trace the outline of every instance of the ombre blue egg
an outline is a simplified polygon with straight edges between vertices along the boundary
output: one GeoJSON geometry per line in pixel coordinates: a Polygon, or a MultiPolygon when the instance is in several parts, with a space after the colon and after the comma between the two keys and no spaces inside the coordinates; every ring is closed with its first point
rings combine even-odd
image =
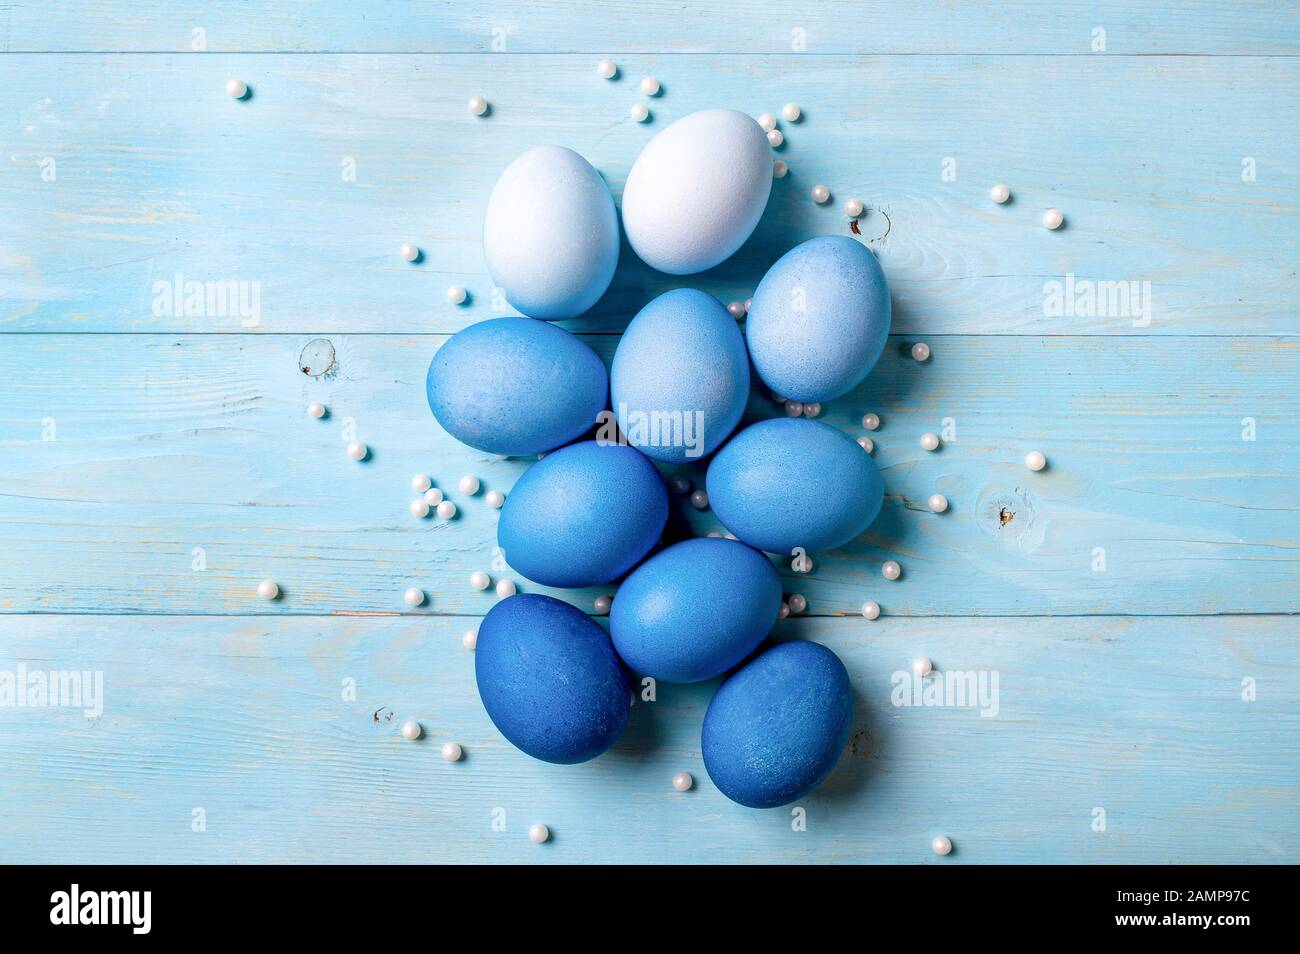
{"type": "Polygon", "coordinates": [[[612,406],[626,441],[657,460],[680,463],[712,452],[730,435],[743,413],[749,394],[750,371],[744,338],[726,308],[712,295],[693,289],[677,289],[662,294],[643,307],[628,326],[615,351],[610,374],[612,406]]]}
{"type": "Polygon", "coordinates": [[[644,455],[630,446],[592,442],[570,445],[548,455],[524,472],[508,496],[499,518],[497,537],[507,563],[530,581],[553,587],[582,587],[609,582],[626,574],[657,544],[667,520],[667,492],[658,470],[644,455]]]}
{"type": "Polygon", "coordinates": [[[464,444],[496,455],[517,456],[545,452],[574,440],[593,427],[606,403],[608,380],[604,364],[591,348],[566,330],[533,318],[506,317],[483,321],[465,328],[443,344],[431,361],[426,378],[426,398],[435,417],[450,434],[464,444]]]}
{"type": "Polygon", "coordinates": [[[850,736],[854,705],[851,685],[845,666],[832,651],[817,643],[798,641],[774,645],[725,680],[712,699],[705,715],[702,733],[702,755],[709,778],[729,799],[750,808],[769,808],[789,804],[816,788],[833,770],[850,736]]]}
{"type": "Polygon", "coordinates": [[[676,544],[650,558],[630,574],[620,586],[610,612],[610,633],[619,655],[635,672],[668,682],[693,682],[713,678],[736,666],[763,641],[777,618],[782,598],[781,580],[768,557],[741,543],[727,539],[697,538],[676,544]]]}
{"type": "Polygon", "coordinates": [[[751,359],[761,379],[775,392],[799,402],[829,402],[856,387],[878,361],[888,338],[891,318],[890,296],[884,274],[872,250],[848,236],[823,236],[806,241],[786,253],[769,269],[754,293],[746,325],[746,335],[751,359]]]}
{"type": "Polygon", "coordinates": [[[739,432],[713,458],[706,474],[708,499],[716,516],[733,535],[755,548],[788,556],[834,549],[856,538],[875,520],[883,503],[883,482],[874,461],[852,438],[824,423],[803,418],[783,418],[760,421],[739,432]]]}
{"type": "Polygon", "coordinates": [[[544,595],[522,594],[503,599],[490,610],[479,626],[475,656],[475,672],[479,695],[491,720],[511,744],[532,757],[551,763],[570,764],[589,760],[606,751],[618,739],[629,717],[631,682],[602,627],[570,604],[544,595]]]}

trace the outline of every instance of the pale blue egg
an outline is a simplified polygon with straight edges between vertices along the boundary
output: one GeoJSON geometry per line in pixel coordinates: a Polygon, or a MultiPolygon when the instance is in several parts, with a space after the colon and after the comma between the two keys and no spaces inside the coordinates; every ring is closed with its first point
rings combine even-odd
{"type": "Polygon", "coordinates": [[[723,682],[708,706],[702,729],[702,756],[710,779],[730,799],[750,808],[769,808],[788,804],[814,790],[833,770],[850,736],[854,704],[851,684],[845,666],[832,651],[817,643],[799,641],[778,644],[759,655],[723,682]]]}
{"type": "Polygon", "coordinates": [[[613,199],[604,180],[582,156],[565,147],[546,145],[532,149],[515,159],[502,174],[491,193],[484,222],[483,241],[488,270],[509,303],[525,315],[546,320],[571,319],[584,313],[604,294],[614,276],[619,256],[619,224],[613,199]]]}
{"type": "Polygon", "coordinates": [[[762,642],[777,619],[782,599],[781,580],[768,557],[741,543],[725,539],[699,538],[686,540],[656,554],[632,572],[620,586],[610,612],[610,633],[620,657],[636,672],[669,682],[693,682],[713,678],[736,666],[762,642]]]}
{"type": "Polygon", "coordinates": [[[584,442],[556,450],[529,468],[515,484],[500,514],[497,538],[507,564],[531,581],[554,587],[582,587],[609,582],[626,574],[657,544],[667,520],[667,491],[657,468],[640,452],[625,445],[584,442]]]}
{"type": "Polygon", "coordinates": [[[742,414],[749,394],[750,372],[743,336],[725,307],[715,297],[695,289],[678,289],[661,294],[639,311],[624,333],[615,352],[610,375],[612,406],[620,426],[629,443],[655,459],[668,462],[684,462],[712,452],[731,434],[742,414]]]}
{"type": "Polygon", "coordinates": [[[570,442],[594,427],[606,403],[608,378],[603,362],[587,345],[566,330],[531,318],[508,317],[479,322],[461,331],[443,344],[431,361],[426,378],[426,397],[437,420],[454,437],[466,445],[494,454],[514,456],[544,452],[570,442]]]}
{"type": "Polygon", "coordinates": [[[761,379],[775,392],[799,402],[826,402],[843,395],[860,383],[878,360],[886,344],[891,322],[890,298],[885,276],[874,254],[860,242],[846,236],[824,236],[804,242],[785,254],[771,267],[755,290],[746,324],[746,337],[753,364],[761,379]]]}
{"type": "Polygon", "coordinates": [[[713,457],[707,472],[707,493],[712,509],[724,526],[742,541],[759,549],[788,556],[834,549],[855,539],[874,521],[883,503],[883,482],[874,461],[852,438],[822,422],[801,418],[779,418],[758,422],[739,432],[713,457]]]}

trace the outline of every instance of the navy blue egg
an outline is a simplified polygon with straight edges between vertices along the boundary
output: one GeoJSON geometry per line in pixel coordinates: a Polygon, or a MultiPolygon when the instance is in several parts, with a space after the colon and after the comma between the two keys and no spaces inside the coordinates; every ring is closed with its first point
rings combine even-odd
{"type": "Polygon", "coordinates": [[[834,549],[856,538],[875,520],[883,503],[883,482],[873,459],[851,438],[825,423],[798,417],[764,420],[741,431],[716,454],[707,470],[707,492],[712,509],[725,527],[740,540],[758,549],[789,556],[796,555],[796,547],[809,554],[834,549]]]}
{"type": "Polygon", "coordinates": [[[426,397],[435,417],[450,434],[464,444],[496,455],[517,456],[545,452],[574,440],[593,427],[606,402],[608,379],[604,364],[591,348],[563,328],[530,318],[508,317],[482,321],[462,330],[445,343],[432,358],[426,378],[426,397]]]}
{"type": "Polygon", "coordinates": [[[658,470],[639,450],[623,445],[592,442],[571,445],[544,457],[525,472],[509,494],[498,521],[498,542],[507,563],[527,579],[551,587],[582,587],[608,582],[623,576],[644,557],[659,540],[667,520],[667,492],[658,470]]]}
{"type": "Polygon", "coordinates": [[[775,392],[799,402],[826,402],[845,394],[861,382],[880,357],[888,337],[891,318],[890,298],[885,276],[874,254],[863,244],[846,236],[824,236],[801,243],[773,264],[754,292],[746,325],[746,336],[753,365],[764,382],[775,392]]]}
{"type": "Polygon", "coordinates": [[[701,538],[684,541],[658,553],[637,568],[620,586],[610,612],[610,633],[620,657],[636,672],[669,682],[693,682],[713,678],[736,666],[763,641],[778,616],[782,597],[781,581],[769,558],[742,543],[725,539],[701,538]]]}
{"type": "Polygon", "coordinates": [[[832,651],[816,643],[799,641],[779,644],[764,652],[724,681],[710,703],[702,727],[702,755],[709,778],[729,799],[750,808],[769,808],[788,804],[813,790],[832,772],[850,736],[854,704],[851,685],[845,666],[832,651]]]}
{"type": "Polygon", "coordinates": [[[513,745],[532,757],[557,764],[572,764],[593,759],[614,744],[626,725],[630,706],[630,681],[604,630],[588,616],[565,602],[539,594],[519,594],[500,601],[489,611],[479,626],[475,656],[475,672],[479,695],[492,722],[513,745]]]}
{"type": "Polygon", "coordinates": [[[624,332],[614,356],[610,373],[612,406],[619,424],[628,442],[656,460],[681,463],[711,453],[731,434],[743,413],[749,394],[750,372],[744,337],[725,307],[712,295],[693,289],[677,289],[662,294],[641,309],[624,332]]]}

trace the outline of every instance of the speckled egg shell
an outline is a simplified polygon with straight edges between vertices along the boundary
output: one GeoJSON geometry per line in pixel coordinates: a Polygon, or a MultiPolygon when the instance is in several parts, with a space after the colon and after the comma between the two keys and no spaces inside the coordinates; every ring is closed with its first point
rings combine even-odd
{"type": "Polygon", "coordinates": [[[761,654],[724,681],[711,701],[702,726],[702,755],[709,777],[728,798],[750,808],[769,808],[789,804],[813,790],[832,772],[848,740],[853,718],[853,694],[847,671],[837,655],[820,644],[800,641],[778,644],[761,654]]]}
{"type": "Polygon", "coordinates": [[[769,558],[741,543],[725,539],[701,538],[681,542],[648,559],[621,584],[610,613],[610,633],[620,657],[636,672],[668,682],[693,682],[713,678],[736,666],[763,641],[777,618],[782,598],[781,581],[769,558]]]}
{"type": "Polygon", "coordinates": [[[489,453],[513,456],[547,451],[576,439],[594,426],[606,403],[608,380],[603,361],[584,343],[564,329],[530,318],[508,317],[479,322],[454,335],[434,354],[426,378],[426,396],[434,416],[449,433],[464,444],[489,453]]]}
{"type": "Polygon", "coordinates": [[[883,272],[874,254],[860,242],[846,236],[823,236],[800,244],[780,258],[765,275],[754,293],[745,329],[750,353],[759,376],[774,391],[800,402],[826,402],[843,395],[859,384],[879,359],[887,341],[891,317],[890,295],[883,272]]]}
{"type": "Polygon", "coordinates": [[[711,109],[690,114],[667,127],[650,141],[639,155],[628,176],[622,199],[623,225],[634,252],[651,267],[670,274],[682,275],[701,272],[726,260],[742,246],[761,219],[771,190],[773,158],[765,133],[753,118],[733,110],[711,109]]]}
{"type": "Polygon", "coordinates": [[[617,739],[627,722],[630,704],[630,681],[604,630],[588,616],[565,602],[539,594],[521,594],[502,600],[489,611],[479,626],[475,656],[475,674],[480,697],[491,720],[512,745],[536,759],[568,765],[593,759],[608,749],[617,739]]]}
{"type": "Polygon", "coordinates": [[[782,418],[761,421],[739,432],[713,457],[707,472],[707,492],[712,509],[725,527],[742,541],[758,549],[789,556],[799,547],[808,553],[834,549],[856,538],[876,519],[883,501],[883,482],[873,459],[850,437],[822,422],[800,418],[782,418]]]}
{"type": "Polygon", "coordinates": [[[649,460],[633,447],[584,441],[551,453],[528,469],[515,484],[502,509],[498,525],[498,541],[507,563],[527,579],[551,587],[582,587],[608,582],[623,576],[645,556],[659,539],[667,520],[667,492],[659,472],[649,460]]]}
{"type": "Polygon", "coordinates": [[[612,404],[620,426],[630,443],[647,455],[665,462],[683,462],[713,452],[738,424],[748,399],[750,376],[748,358],[742,333],[724,306],[715,297],[695,289],[678,289],[661,294],[639,311],[625,331],[615,352],[610,375],[612,404]]]}
{"type": "Polygon", "coordinates": [[[515,159],[500,176],[489,198],[484,224],[483,241],[488,270],[509,303],[525,315],[546,320],[572,319],[586,312],[606,291],[616,271],[619,252],[618,214],[605,181],[583,157],[571,150],[553,144],[534,148],[515,159]]]}

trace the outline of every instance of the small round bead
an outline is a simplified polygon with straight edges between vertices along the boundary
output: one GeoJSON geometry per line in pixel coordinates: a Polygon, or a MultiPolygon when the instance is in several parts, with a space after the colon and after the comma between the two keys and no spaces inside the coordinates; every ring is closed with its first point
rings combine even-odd
{"type": "Polygon", "coordinates": [[[248,94],[248,86],[244,81],[231,78],[225,85],[226,92],[233,98],[237,100],[243,100],[248,94]]]}
{"type": "Polygon", "coordinates": [[[409,243],[405,243],[400,248],[400,254],[403,259],[408,262],[415,262],[420,256],[420,249],[416,245],[409,243]]]}
{"type": "Polygon", "coordinates": [[[882,574],[885,579],[892,581],[897,580],[901,574],[901,568],[898,562],[891,560],[885,562],[882,566],[882,574]]]}
{"type": "Polygon", "coordinates": [[[684,476],[678,476],[672,479],[672,488],[674,492],[680,495],[685,495],[691,492],[693,485],[692,481],[688,478],[684,476]]]}
{"type": "Polygon", "coordinates": [[[517,587],[513,580],[507,579],[502,579],[497,582],[495,589],[498,598],[503,599],[516,595],[517,591],[517,587]]]}
{"type": "Polygon", "coordinates": [[[532,842],[536,844],[541,844],[547,841],[550,837],[550,833],[549,829],[546,825],[538,823],[531,826],[529,830],[529,837],[532,842]]]}
{"type": "Polygon", "coordinates": [[[812,187],[811,192],[811,196],[814,202],[818,204],[824,204],[828,202],[830,198],[830,191],[828,187],[821,184],[817,184],[812,187]]]}
{"type": "Polygon", "coordinates": [[[358,442],[353,442],[348,445],[346,452],[349,457],[355,461],[359,461],[363,460],[367,457],[369,452],[367,447],[364,443],[358,442]]]}
{"type": "Polygon", "coordinates": [[[874,413],[866,413],[861,420],[862,425],[865,429],[873,431],[877,430],[880,426],[881,421],[878,415],[874,413]]]}
{"type": "Polygon", "coordinates": [[[803,414],[805,417],[814,418],[820,415],[822,407],[819,403],[813,402],[815,403],[807,403],[803,405],[803,414]]]}
{"type": "Polygon", "coordinates": [[[919,678],[929,675],[933,670],[933,665],[931,660],[926,657],[920,657],[912,662],[912,670],[914,675],[919,678]]]}
{"type": "Polygon", "coordinates": [[[327,409],[323,403],[319,402],[312,402],[307,409],[308,415],[313,418],[319,419],[325,416],[327,409]]]}
{"type": "Polygon", "coordinates": [[[742,319],[745,315],[746,311],[743,302],[739,301],[732,301],[727,305],[727,309],[731,316],[738,320],[742,319]]]}
{"type": "Polygon", "coordinates": [[[949,504],[948,499],[944,495],[936,493],[931,495],[928,500],[928,505],[930,510],[935,513],[944,513],[948,508],[949,504]]]}
{"type": "Polygon", "coordinates": [[[1064,222],[1064,217],[1062,212],[1058,209],[1052,208],[1043,213],[1042,222],[1044,227],[1050,230],[1055,230],[1060,228],[1064,222]]]}
{"type": "Polygon", "coordinates": [[[461,640],[463,648],[470,650],[475,650],[477,641],[477,630],[467,630],[462,635],[461,640]]]}
{"type": "Polygon", "coordinates": [[[1011,193],[1008,187],[1004,184],[995,184],[990,191],[990,197],[995,203],[1004,204],[1010,199],[1011,193]]]}
{"type": "Polygon", "coordinates": [[[428,516],[430,512],[430,505],[422,496],[411,501],[409,508],[412,515],[418,518],[424,518],[428,516]]]}
{"type": "Polygon", "coordinates": [[[869,454],[874,451],[874,443],[871,438],[864,436],[857,438],[857,443],[869,454]]]}
{"type": "Polygon", "coordinates": [[[482,571],[474,571],[469,578],[470,585],[477,590],[483,590],[487,589],[491,582],[488,574],[482,571]]]}
{"type": "Polygon", "coordinates": [[[763,113],[758,118],[758,122],[760,126],[766,133],[776,129],[777,121],[775,116],[770,113],[763,113]]]}
{"type": "Polygon", "coordinates": [[[607,595],[602,595],[595,598],[594,603],[594,610],[597,615],[607,615],[610,611],[612,604],[612,598],[607,595]]]}
{"type": "Polygon", "coordinates": [[[851,198],[844,203],[843,208],[846,215],[854,219],[858,218],[865,212],[864,204],[859,200],[855,198],[851,198]]]}
{"type": "Polygon", "coordinates": [[[769,144],[773,148],[779,148],[784,142],[784,134],[778,129],[771,129],[766,134],[769,144]]]}
{"type": "Polygon", "coordinates": [[[779,159],[774,161],[773,170],[774,178],[783,178],[788,174],[789,168],[788,163],[779,159]]]}
{"type": "Polygon", "coordinates": [[[418,493],[423,493],[429,490],[432,485],[432,479],[426,474],[417,474],[411,477],[410,483],[411,489],[418,493]]]}
{"type": "Polygon", "coordinates": [[[641,103],[635,103],[630,109],[629,116],[637,122],[644,123],[649,119],[650,113],[647,107],[641,103]]]}
{"type": "Polygon", "coordinates": [[[796,103],[786,103],[781,110],[782,118],[789,122],[797,122],[801,117],[801,109],[796,103]]]}
{"type": "Polygon", "coordinates": [[[449,303],[455,305],[461,305],[467,300],[467,290],[462,286],[454,285],[448,287],[446,294],[446,298],[449,303]]]}
{"type": "Polygon", "coordinates": [[[479,492],[481,485],[479,479],[473,475],[465,475],[460,480],[458,485],[460,492],[468,496],[474,496],[479,492]]]}
{"type": "Polygon", "coordinates": [[[597,65],[597,71],[599,76],[607,80],[612,79],[617,75],[617,66],[612,60],[605,58],[599,61],[597,65]]]}
{"type": "Polygon", "coordinates": [[[485,497],[485,501],[490,508],[497,509],[501,509],[505,501],[505,496],[500,490],[490,490],[485,497]]]}
{"type": "Polygon", "coordinates": [[[779,619],[786,619],[790,614],[790,608],[787,602],[783,601],[780,605],[779,612],[779,619]]]}
{"type": "Polygon", "coordinates": [[[257,595],[264,600],[275,600],[279,595],[279,588],[277,583],[271,580],[262,580],[257,587],[257,595]]]}
{"type": "Polygon", "coordinates": [[[911,354],[914,359],[919,362],[927,361],[931,356],[931,350],[928,344],[922,342],[918,342],[913,345],[911,349],[911,354]]]}
{"type": "Polygon", "coordinates": [[[787,604],[792,614],[801,614],[807,609],[807,601],[805,597],[799,594],[793,594],[787,598],[787,604]]]}
{"type": "Polygon", "coordinates": [[[424,499],[431,507],[436,507],[444,501],[444,493],[440,488],[432,487],[424,491],[424,499]]]}
{"type": "Polygon", "coordinates": [[[422,733],[422,729],[419,723],[414,720],[407,720],[401,724],[400,730],[402,737],[408,740],[414,740],[419,738],[422,733]]]}
{"type": "Polygon", "coordinates": [[[660,91],[660,85],[658,80],[653,76],[646,76],[641,79],[639,86],[642,93],[647,96],[656,96],[660,91]]]}
{"type": "Polygon", "coordinates": [[[456,516],[457,512],[456,504],[449,500],[444,500],[437,505],[437,517],[444,519],[450,519],[456,516]]]}
{"type": "Polygon", "coordinates": [[[441,754],[443,759],[450,762],[455,762],[460,760],[463,752],[462,748],[458,743],[452,742],[448,742],[443,745],[441,749],[441,754]]]}
{"type": "Polygon", "coordinates": [[[938,836],[932,840],[931,848],[936,855],[945,856],[951,853],[953,845],[950,839],[944,836],[938,836]]]}
{"type": "Polygon", "coordinates": [[[696,509],[703,510],[709,506],[709,500],[706,491],[702,490],[694,490],[690,496],[690,502],[696,509]]]}
{"type": "Polygon", "coordinates": [[[484,97],[476,95],[470,98],[467,105],[469,111],[476,116],[481,116],[485,114],[488,108],[488,103],[484,97]]]}
{"type": "Polygon", "coordinates": [[[1041,452],[1035,451],[1028,454],[1025,458],[1025,465],[1032,471],[1038,472],[1044,469],[1047,462],[1045,457],[1041,452]]]}
{"type": "Polygon", "coordinates": [[[422,605],[425,601],[425,595],[422,589],[414,587],[407,589],[404,594],[404,602],[408,605],[414,607],[422,605]]]}
{"type": "Polygon", "coordinates": [[[748,314],[751,308],[752,304],[752,298],[747,298],[743,303],[743,307],[746,314],[748,314]]]}
{"type": "Polygon", "coordinates": [[[927,451],[934,451],[938,449],[940,441],[937,435],[927,432],[920,439],[920,446],[927,451]]]}
{"type": "Polygon", "coordinates": [[[879,618],[881,611],[879,604],[874,601],[869,601],[864,603],[861,612],[862,615],[865,619],[874,621],[879,618]]]}
{"type": "Polygon", "coordinates": [[[787,415],[791,417],[797,417],[802,415],[803,411],[803,403],[795,401],[786,401],[784,406],[787,415]]]}
{"type": "Polygon", "coordinates": [[[677,772],[672,779],[672,784],[675,790],[681,792],[689,791],[694,786],[694,780],[690,773],[684,772],[677,772]]]}

